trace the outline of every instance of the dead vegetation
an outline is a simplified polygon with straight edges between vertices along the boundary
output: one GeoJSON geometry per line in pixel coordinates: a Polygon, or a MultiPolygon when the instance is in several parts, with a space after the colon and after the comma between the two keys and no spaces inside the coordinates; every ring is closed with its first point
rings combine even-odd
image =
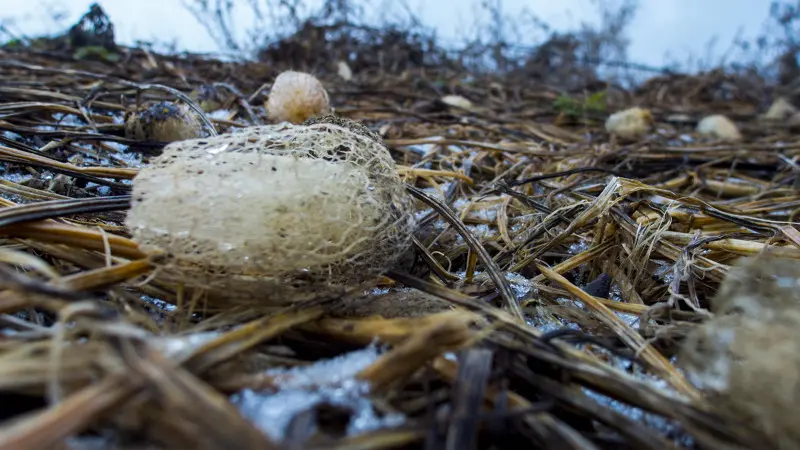
{"type": "MultiPolygon", "coordinates": [[[[708,305],[736,259],[768,252],[781,258],[800,260],[798,142],[786,122],[758,120],[770,103],[757,78],[722,72],[659,76],[633,90],[585,81],[586,92],[568,92],[543,80],[466,74],[458,67],[354,65],[349,81],[334,72],[318,72],[337,115],[360,120],[384,139],[409,194],[416,200],[415,253],[365,289],[266,310],[248,305],[210,306],[202,291],[190,291],[178,279],[160,279],[154,263],[133,241],[125,223],[133,179],[166,143],[125,138],[124,112],[162,102],[185,102],[212,136],[271,121],[262,106],[282,65],[257,62],[224,62],[192,55],[164,56],[141,49],[114,47],[119,61],[7,47],[0,52],[0,160],[4,176],[0,180],[0,326],[0,449],[73,448],[343,448],[764,448],[773,444],[772,427],[718,401],[690,382],[674,363],[682,341],[712,316],[708,305]],[[654,127],[641,139],[620,143],[604,129],[607,115],[633,105],[649,109],[654,127]],[[739,128],[743,139],[735,143],[712,142],[694,133],[699,120],[715,113],[728,115],[739,128]],[[213,86],[218,108],[199,107],[189,97],[202,86],[213,86]]],[[[794,357],[773,368],[774,358],[754,372],[760,378],[796,372],[794,357]]],[[[761,358],[787,355],[785,346],[761,358]]],[[[179,206],[162,213],[187,214],[179,206]]],[[[412,61],[402,48],[397,58],[412,61]]]]}

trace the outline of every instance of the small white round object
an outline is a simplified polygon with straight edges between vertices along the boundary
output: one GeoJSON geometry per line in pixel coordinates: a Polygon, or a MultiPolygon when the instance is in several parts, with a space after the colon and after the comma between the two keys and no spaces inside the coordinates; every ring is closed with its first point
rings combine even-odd
{"type": "Polygon", "coordinates": [[[329,97],[325,89],[319,80],[311,74],[294,71],[285,71],[278,75],[273,84],[266,105],[267,112],[270,119],[276,122],[288,122],[294,124],[300,124],[311,118],[331,113],[331,107],[329,97]]]}
{"type": "Polygon", "coordinates": [[[697,132],[701,135],[708,138],[713,139],[732,142],[741,140],[742,136],[737,126],[725,115],[718,114],[705,117],[697,124],[697,132]]]}
{"type": "Polygon", "coordinates": [[[607,132],[626,140],[637,140],[642,138],[651,130],[653,123],[653,117],[649,110],[638,107],[633,107],[613,114],[608,118],[605,124],[607,132]]]}

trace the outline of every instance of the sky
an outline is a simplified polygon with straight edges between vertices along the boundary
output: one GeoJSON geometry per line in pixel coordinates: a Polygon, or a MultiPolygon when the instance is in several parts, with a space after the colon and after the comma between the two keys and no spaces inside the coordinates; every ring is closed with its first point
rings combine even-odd
{"type": "MultiPolygon", "coordinates": [[[[752,37],[761,31],[768,15],[770,0],[640,0],[640,7],[628,33],[631,43],[627,54],[632,62],[656,66],[672,61],[684,62],[690,59],[709,55],[708,44],[715,38],[717,42],[709,56],[719,57],[727,50],[736,36],[752,37]]],[[[218,52],[220,48],[186,8],[185,3],[199,0],[99,0],[114,24],[118,43],[130,44],[138,39],[146,41],[177,41],[180,49],[203,52],[218,52]]],[[[87,10],[92,0],[0,0],[0,19],[13,30],[31,35],[46,33],[75,22],[87,10]],[[60,26],[48,16],[47,11],[66,12],[60,26]]],[[[532,13],[556,30],[574,29],[582,23],[596,23],[600,20],[595,2],[615,2],[615,0],[501,0],[504,14],[510,17],[526,17],[524,13],[532,13]]],[[[486,17],[476,6],[479,0],[406,0],[408,8],[419,16],[425,24],[436,29],[438,35],[448,42],[454,42],[468,33],[476,21],[486,17]]],[[[242,38],[252,27],[252,14],[247,6],[250,0],[232,0],[236,6],[234,18],[242,38]]],[[[376,1],[364,0],[369,14],[380,15],[388,0],[376,1]]],[[[525,35],[523,45],[535,44],[539,36],[525,35]]],[[[313,6],[321,0],[310,0],[313,6]]]]}

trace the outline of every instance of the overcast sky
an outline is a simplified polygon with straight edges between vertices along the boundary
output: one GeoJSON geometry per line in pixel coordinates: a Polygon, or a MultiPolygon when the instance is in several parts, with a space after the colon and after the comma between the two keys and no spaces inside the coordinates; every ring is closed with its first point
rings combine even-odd
{"type": "MultiPolygon", "coordinates": [[[[683,62],[691,56],[706,56],[708,43],[713,37],[718,39],[715,54],[720,55],[726,50],[736,35],[752,36],[760,32],[768,14],[769,0],[640,0],[640,7],[628,34],[632,42],[628,52],[631,60],[645,64],[661,65],[666,55],[683,62]]],[[[132,43],[135,39],[168,41],[177,40],[181,48],[193,51],[219,51],[213,40],[184,6],[184,2],[197,0],[100,0],[115,25],[118,41],[123,44],[132,43]]],[[[54,24],[43,11],[55,10],[68,12],[64,24],[73,23],[91,4],[91,0],[0,0],[0,19],[15,19],[13,29],[32,35],[53,31],[54,24]]],[[[565,30],[576,27],[582,22],[598,22],[597,9],[590,0],[502,0],[504,13],[518,17],[525,8],[556,29],[565,30]]],[[[464,35],[477,18],[476,0],[408,0],[407,4],[430,26],[435,27],[441,37],[452,40],[464,35]]],[[[242,32],[248,28],[251,16],[247,8],[248,0],[232,0],[237,6],[235,18],[242,32]]],[[[366,3],[376,6],[381,3],[367,0],[366,3]]],[[[311,0],[315,4],[320,0],[311,0]]]]}

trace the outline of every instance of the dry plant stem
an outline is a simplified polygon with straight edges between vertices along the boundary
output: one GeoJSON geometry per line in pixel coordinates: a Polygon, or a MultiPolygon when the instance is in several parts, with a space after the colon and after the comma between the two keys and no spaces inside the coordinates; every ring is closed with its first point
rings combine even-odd
{"type": "Polygon", "coordinates": [[[385,142],[392,147],[401,147],[415,145],[431,144],[436,145],[454,145],[478,148],[495,151],[523,154],[531,156],[550,157],[561,157],[573,154],[580,154],[580,152],[561,152],[555,153],[550,150],[534,150],[530,148],[537,145],[521,145],[518,147],[507,147],[481,142],[461,140],[447,139],[434,140],[430,139],[408,139],[404,140],[398,139],[389,139],[385,142]]]}
{"type": "Polygon", "coordinates": [[[477,347],[463,350],[457,377],[453,386],[453,409],[447,435],[446,450],[474,450],[477,445],[476,439],[479,426],[478,416],[483,410],[485,390],[491,373],[493,358],[493,351],[477,347]]]}
{"type": "MultiPolygon", "coordinates": [[[[604,254],[613,247],[613,243],[605,243],[588,249],[575,255],[551,268],[555,272],[561,274],[568,272],[580,266],[588,263],[592,261],[596,258],[604,254]]],[[[539,274],[532,279],[531,281],[535,283],[541,283],[546,279],[545,275],[539,274]]]]}
{"type": "Polygon", "coordinates": [[[250,322],[222,335],[198,349],[188,356],[185,365],[194,373],[201,373],[218,364],[266,340],[281,334],[290,328],[314,320],[322,315],[323,309],[319,307],[310,307],[299,310],[295,308],[250,322]]]}
{"type": "Polygon", "coordinates": [[[414,238],[413,241],[414,247],[425,262],[438,277],[444,281],[448,282],[459,281],[459,277],[447,271],[435,258],[430,252],[418,239],[414,238]]]}
{"type": "Polygon", "coordinates": [[[275,449],[279,448],[249,421],[243,418],[235,408],[227,399],[181,367],[175,367],[171,361],[166,360],[157,352],[150,352],[146,358],[130,358],[129,364],[133,370],[150,381],[154,396],[168,411],[172,411],[173,425],[184,434],[181,441],[194,440],[192,448],[217,449],[222,448],[275,449]]]}
{"type": "Polygon", "coordinates": [[[239,104],[247,113],[250,121],[252,125],[258,126],[262,125],[262,121],[258,117],[253,110],[249,102],[243,94],[235,87],[228,83],[213,83],[214,87],[227,89],[233,93],[237,98],[239,104]]]}
{"type": "Polygon", "coordinates": [[[8,65],[26,69],[32,71],[38,72],[67,74],[75,76],[81,76],[95,79],[110,80],[125,86],[143,90],[153,89],[165,91],[177,97],[186,103],[193,111],[197,113],[211,135],[214,136],[217,134],[215,129],[203,110],[196,104],[192,100],[189,96],[173,88],[158,84],[140,84],[119,78],[83,71],[64,68],[54,69],[35,65],[20,63],[16,61],[4,61],[2,65],[8,65]]]}
{"type": "MultiPolygon", "coordinates": [[[[594,449],[600,449],[583,437],[579,433],[556,418],[548,412],[537,412],[524,415],[523,420],[538,434],[543,438],[553,434],[559,445],[555,448],[594,449]]],[[[446,380],[453,384],[457,378],[458,370],[458,364],[442,357],[437,357],[433,364],[436,371],[446,380]]],[[[530,410],[532,405],[529,401],[515,393],[506,391],[502,393],[506,396],[509,407],[522,410],[530,410]]],[[[491,386],[486,389],[485,396],[487,404],[493,405],[500,396],[500,390],[491,386]]]]}
{"type": "Polygon", "coordinates": [[[66,438],[81,430],[132,395],[137,387],[141,386],[144,381],[129,374],[115,374],[107,377],[98,383],[68,397],[54,407],[35,413],[31,416],[0,429],[0,450],[32,450],[53,448],[66,438]]]}
{"type": "Polygon", "coordinates": [[[93,198],[83,199],[75,199],[55,200],[15,206],[0,209],[0,227],[4,227],[25,222],[61,217],[76,214],[83,214],[114,211],[127,209],[130,205],[130,196],[124,195],[122,196],[93,198]]]}
{"type": "MultiPolygon", "coordinates": [[[[772,254],[782,257],[796,259],[800,259],[800,249],[787,247],[781,247],[748,240],[726,238],[712,241],[703,244],[702,247],[710,250],[725,251],[743,255],[755,255],[767,250],[772,254]]],[[[669,231],[665,231],[661,233],[661,237],[676,244],[684,245],[688,245],[695,240],[695,236],[691,234],[669,231]]]]}
{"type": "Polygon", "coordinates": [[[473,179],[461,173],[449,171],[413,168],[401,166],[397,166],[398,174],[402,176],[409,176],[414,177],[418,176],[423,177],[428,177],[432,176],[452,178],[460,179],[470,185],[474,183],[473,179]]]}
{"type": "MultiPolygon", "coordinates": [[[[103,252],[105,248],[102,234],[92,229],[82,229],[77,227],[57,224],[52,222],[35,222],[0,228],[0,235],[12,237],[30,239],[103,252]]],[[[139,251],[137,243],[126,238],[112,235],[107,235],[109,247],[113,255],[129,259],[143,259],[148,256],[139,251]]]]}
{"type": "Polygon", "coordinates": [[[457,316],[449,316],[444,320],[432,324],[412,334],[404,341],[357,374],[356,378],[369,382],[372,388],[376,390],[382,389],[394,381],[409,376],[429,361],[442,353],[454,350],[468,343],[472,335],[467,324],[475,318],[473,314],[464,312],[457,316]]]}
{"type": "Polygon", "coordinates": [[[323,334],[343,341],[361,345],[368,345],[377,338],[381,342],[394,345],[404,340],[421,328],[429,328],[441,323],[455,321],[464,315],[464,311],[450,311],[441,313],[432,314],[416,318],[397,318],[387,319],[380,317],[375,317],[347,319],[330,318],[326,317],[299,326],[302,330],[323,334]]]}
{"type": "MultiPolygon", "coordinates": [[[[389,275],[397,281],[443,299],[454,304],[474,311],[478,311],[521,339],[537,343],[543,333],[538,328],[521,323],[505,311],[489,304],[485,303],[454,290],[445,287],[432,284],[406,274],[391,271],[389,275]]],[[[630,382],[634,380],[629,375],[600,362],[594,355],[578,350],[572,346],[557,341],[552,343],[563,353],[574,359],[576,364],[583,364],[591,367],[593,371],[599,371],[606,375],[630,382]]]]}
{"type": "Polygon", "coordinates": [[[20,163],[34,163],[73,173],[102,177],[124,179],[133,179],[138,172],[138,169],[126,168],[90,167],[80,167],[68,163],[64,163],[48,158],[32,155],[26,152],[3,146],[0,146],[0,155],[10,161],[20,163]]]}
{"type": "Polygon", "coordinates": [[[427,204],[435,210],[457,230],[464,240],[477,255],[485,266],[487,272],[494,282],[497,289],[506,306],[514,317],[524,323],[524,314],[500,268],[481,244],[469,231],[463,223],[452,212],[447,206],[424,192],[412,186],[407,186],[408,191],[414,196],[427,204]]]}
{"type": "MultiPolygon", "coordinates": [[[[750,216],[745,217],[716,207],[705,201],[692,197],[681,196],[670,191],[649,186],[635,180],[620,178],[611,181],[616,181],[619,185],[619,190],[620,197],[617,201],[634,193],[643,191],[653,193],[663,197],[675,200],[698,207],[709,216],[762,231],[770,231],[784,233],[783,227],[791,227],[791,223],[786,222],[769,220],[750,216]]],[[[793,238],[791,242],[800,247],[800,242],[795,242],[793,238]]]]}
{"type": "Polygon", "coordinates": [[[346,437],[334,443],[318,444],[309,444],[307,448],[310,450],[379,450],[397,448],[405,448],[409,445],[422,440],[425,436],[425,432],[420,430],[401,430],[385,429],[380,431],[363,433],[353,436],[346,437]]]}
{"type": "Polygon", "coordinates": [[[85,291],[106,288],[131,279],[149,272],[153,268],[151,262],[145,259],[140,259],[121,264],[83,272],[61,278],[57,283],[60,287],[77,291],[85,291]]]}
{"type": "Polygon", "coordinates": [[[560,284],[572,294],[579,298],[583,303],[597,313],[601,321],[610,328],[656,372],[678,391],[686,395],[693,400],[700,400],[702,397],[696,389],[657,351],[651,346],[633,329],[603,304],[570,282],[565,277],[538,263],[537,268],[549,279],[560,284]]]}
{"type": "Polygon", "coordinates": [[[528,381],[544,392],[554,397],[567,406],[578,410],[591,411],[598,421],[624,435],[642,448],[661,449],[672,449],[673,445],[660,435],[639,423],[612,409],[604,409],[592,399],[588,397],[575,386],[561,384],[549,378],[533,373],[529,373],[528,381]]]}

